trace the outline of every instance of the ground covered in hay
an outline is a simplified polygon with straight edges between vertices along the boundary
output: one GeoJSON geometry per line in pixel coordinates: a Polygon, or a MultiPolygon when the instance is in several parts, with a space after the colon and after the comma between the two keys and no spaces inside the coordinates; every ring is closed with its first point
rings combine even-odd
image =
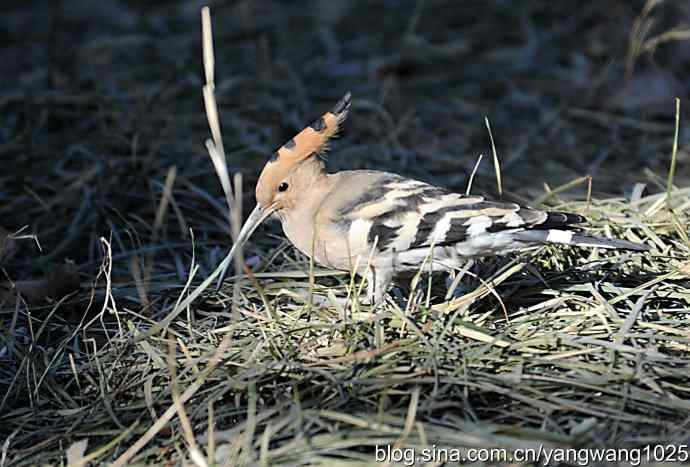
{"type": "Polygon", "coordinates": [[[498,195],[486,117],[490,122],[501,167],[503,198],[580,213],[591,219],[587,231],[646,243],[652,252],[641,254],[547,247],[474,265],[448,295],[444,278],[401,284],[377,314],[357,300],[360,280],[314,267],[286,243],[277,224],[260,229],[243,251],[246,265],[219,293],[208,287],[192,301],[189,296],[216,267],[230,244],[231,223],[221,187],[203,143],[210,135],[202,99],[201,2],[65,1],[4,3],[0,27],[0,161],[0,466],[59,465],[367,465],[382,460],[433,465],[481,447],[502,449],[476,462],[493,465],[521,449],[638,448],[653,461],[682,459],[690,440],[690,137],[688,92],[690,79],[690,9],[687,2],[591,1],[574,8],[567,2],[442,1],[327,2],[212,1],[216,59],[216,94],[230,174],[242,173],[243,210],[252,209],[255,177],[272,151],[351,89],[355,100],[342,138],[333,144],[329,169],[372,168],[397,172],[464,192],[478,155],[484,154],[471,191],[498,195]]]}

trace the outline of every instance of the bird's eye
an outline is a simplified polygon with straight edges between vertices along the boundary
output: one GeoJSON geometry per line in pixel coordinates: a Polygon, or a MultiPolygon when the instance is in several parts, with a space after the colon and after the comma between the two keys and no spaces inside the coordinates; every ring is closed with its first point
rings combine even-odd
{"type": "Polygon", "coordinates": [[[288,183],[284,182],[283,182],[279,185],[278,190],[279,192],[283,192],[287,191],[289,187],[288,183]]]}

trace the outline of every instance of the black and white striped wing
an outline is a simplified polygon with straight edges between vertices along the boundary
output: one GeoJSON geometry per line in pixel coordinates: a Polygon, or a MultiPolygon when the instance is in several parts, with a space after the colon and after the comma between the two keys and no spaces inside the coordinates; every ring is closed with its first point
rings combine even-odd
{"type": "Polygon", "coordinates": [[[514,203],[489,201],[480,196],[467,196],[450,192],[442,188],[386,173],[373,188],[352,199],[341,208],[340,215],[349,221],[350,236],[361,237],[350,240],[362,242],[362,236],[366,235],[366,243],[372,246],[376,240],[378,251],[402,252],[414,249],[457,244],[484,235],[509,230],[516,231],[533,228],[561,227],[570,224],[585,221],[581,216],[562,213],[552,213],[522,207],[514,203]]]}

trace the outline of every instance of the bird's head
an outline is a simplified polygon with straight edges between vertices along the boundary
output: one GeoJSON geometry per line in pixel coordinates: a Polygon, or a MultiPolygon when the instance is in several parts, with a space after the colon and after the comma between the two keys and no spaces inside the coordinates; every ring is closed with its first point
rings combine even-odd
{"type": "Polygon", "coordinates": [[[347,93],[333,108],[304,129],[272,154],[261,173],[255,189],[257,208],[267,212],[273,212],[292,207],[295,197],[311,181],[304,178],[301,170],[307,162],[314,162],[318,156],[326,151],[328,140],[336,134],[340,126],[345,119],[350,106],[351,94],[347,93]]]}
{"type": "Polygon", "coordinates": [[[232,256],[235,250],[245,242],[262,222],[272,214],[293,206],[300,192],[303,192],[311,181],[309,176],[310,172],[305,163],[315,161],[318,156],[327,150],[328,140],[336,134],[347,115],[352,100],[349,92],[329,111],[324,114],[278,149],[270,158],[261,172],[255,191],[257,204],[245,222],[235,243],[228,256],[232,256]]]}

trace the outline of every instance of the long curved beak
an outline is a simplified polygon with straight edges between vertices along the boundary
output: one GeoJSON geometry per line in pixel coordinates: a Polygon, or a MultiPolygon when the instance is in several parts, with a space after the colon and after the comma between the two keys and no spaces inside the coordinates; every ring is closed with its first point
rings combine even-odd
{"type": "Polygon", "coordinates": [[[243,225],[237,238],[230,251],[220,264],[219,266],[222,270],[219,276],[216,288],[216,292],[219,290],[227,274],[227,271],[236,251],[241,248],[260,224],[276,210],[276,207],[272,206],[265,208],[257,204],[243,225]]]}

